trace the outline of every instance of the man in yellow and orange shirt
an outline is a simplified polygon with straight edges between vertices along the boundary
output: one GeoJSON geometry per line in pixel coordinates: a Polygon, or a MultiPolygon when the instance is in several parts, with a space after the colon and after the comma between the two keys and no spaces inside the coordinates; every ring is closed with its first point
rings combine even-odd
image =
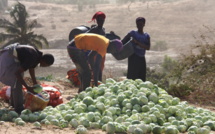
{"type": "Polygon", "coordinates": [[[79,92],[83,91],[84,90],[88,87],[90,86],[91,76],[91,72],[90,68],[92,69],[93,73],[93,77],[95,86],[98,86],[99,71],[101,67],[102,59],[106,54],[106,53],[110,53],[114,54],[115,53],[119,53],[123,46],[121,41],[117,39],[111,40],[110,40],[105,37],[101,35],[90,33],[83,33],[85,34],[80,34],[76,36],[75,36],[74,40],[70,42],[67,48],[70,57],[76,66],[76,68],[79,74],[79,78],[81,83],[79,90],[79,92]],[[87,50],[91,50],[91,53],[87,56],[86,57],[85,51],[89,51],[87,50]],[[92,61],[89,64],[88,61],[92,61]],[[74,45],[75,42],[75,47],[74,45]]]}

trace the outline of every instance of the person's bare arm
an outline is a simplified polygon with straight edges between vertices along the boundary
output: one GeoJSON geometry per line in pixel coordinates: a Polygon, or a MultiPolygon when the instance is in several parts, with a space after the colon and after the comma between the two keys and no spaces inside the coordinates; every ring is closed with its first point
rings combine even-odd
{"type": "Polygon", "coordinates": [[[138,41],[134,39],[132,40],[134,43],[142,48],[147,49],[145,50],[150,50],[150,45],[151,47],[150,42],[150,38],[148,39],[149,41],[149,45],[147,45],[138,41]]]}
{"type": "Polygon", "coordinates": [[[16,76],[18,81],[30,92],[35,93],[33,90],[33,87],[28,86],[24,80],[22,74],[23,72],[24,74],[24,70],[21,66],[15,73],[16,76]]]}
{"type": "Polygon", "coordinates": [[[29,73],[33,82],[34,85],[37,84],[36,77],[35,76],[35,72],[34,68],[30,68],[32,69],[29,69],[29,73]]]}
{"type": "Polygon", "coordinates": [[[131,38],[131,35],[129,33],[121,40],[123,44],[123,45],[127,43],[131,38]]]}
{"type": "Polygon", "coordinates": [[[95,65],[94,58],[97,54],[97,52],[95,51],[91,51],[89,55],[88,56],[88,61],[90,65],[91,69],[94,68],[94,63],[95,65]]]}
{"type": "Polygon", "coordinates": [[[94,82],[95,86],[99,86],[98,85],[99,71],[101,67],[102,56],[99,54],[96,55],[95,63],[93,68],[94,82]]]}

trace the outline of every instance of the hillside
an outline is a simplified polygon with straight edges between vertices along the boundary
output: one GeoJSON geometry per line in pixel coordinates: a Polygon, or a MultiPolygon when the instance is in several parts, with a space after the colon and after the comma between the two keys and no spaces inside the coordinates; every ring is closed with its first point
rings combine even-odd
{"type": "MultiPolygon", "coordinates": [[[[164,3],[157,1],[148,2],[142,3],[132,3],[128,9],[129,4],[119,5],[108,4],[106,5],[96,5],[95,9],[88,7],[84,8],[82,12],[78,12],[77,6],[71,5],[52,4],[35,2],[31,2],[21,1],[26,7],[31,19],[36,19],[40,25],[35,31],[39,34],[43,34],[47,38],[50,43],[50,48],[56,48],[65,49],[67,44],[69,32],[74,28],[80,25],[85,25],[90,26],[94,23],[88,23],[91,19],[94,13],[100,10],[106,13],[107,18],[104,25],[106,32],[113,31],[121,37],[123,38],[129,31],[136,28],[135,23],[135,19],[139,16],[143,16],[147,19],[145,30],[147,32],[151,35],[152,45],[159,41],[165,41],[168,45],[168,47],[179,52],[182,50],[187,50],[187,46],[189,46],[195,42],[193,35],[199,33],[199,31],[203,29],[203,25],[209,26],[213,26],[214,22],[213,15],[215,11],[215,6],[214,8],[215,0],[178,0],[180,1],[164,3]]],[[[12,6],[16,1],[9,0],[9,6],[12,6]]],[[[4,17],[8,17],[4,14],[3,15],[4,17]]]]}
{"type": "MultiPolygon", "coordinates": [[[[51,68],[41,68],[37,70],[37,75],[46,76],[51,74],[55,77],[64,77],[69,69],[74,68],[74,67],[66,51],[66,47],[68,42],[68,36],[70,31],[74,28],[81,25],[90,26],[95,23],[88,23],[95,12],[100,10],[106,13],[107,18],[104,25],[106,32],[113,31],[122,38],[132,29],[136,29],[135,22],[136,17],[143,16],[147,19],[145,31],[149,33],[151,37],[152,46],[156,44],[156,42],[163,41],[167,43],[169,50],[161,52],[148,51],[146,55],[146,60],[149,67],[153,67],[156,66],[162,62],[165,54],[173,58],[176,58],[183,52],[191,51],[189,47],[197,41],[193,37],[193,35],[200,34],[205,31],[203,25],[209,26],[213,26],[214,22],[213,15],[215,11],[214,0],[178,0],[180,1],[164,3],[158,1],[154,1],[145,3],[133,3],[128,7],[129,4],[117,5],[110,4],[96,5],[95,10],[86,6],[82,12],[78,12],[77,6],[73,5],[55,4],[35,2],[20,1],[25,5],[31,19],[36,19],[39,24],[38,28],[34,29],[37,34],[43,34],[48,40],[50,44],[50,49],[42,50],[45,52],[54,54],[56,61],[51,68]]],[[[108,55],[105,65],[104,75],[108,77],[114,74],[120,76],[126,71],[127,65],[127,60],[117,61],[110,55],[108,55]],[[115,66],[111,65],[115,64],[115,66]]],[[[0,16],[9,19],[9,15],[5,13],[0,13],[0,16]]],[[[9,0],[9,7],[15,4],[15,0],[9,0]]]]}

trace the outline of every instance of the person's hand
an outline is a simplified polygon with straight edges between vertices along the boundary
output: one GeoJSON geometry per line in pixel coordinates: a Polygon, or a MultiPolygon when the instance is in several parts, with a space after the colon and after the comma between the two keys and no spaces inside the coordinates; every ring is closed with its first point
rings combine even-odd
{"type": "Polygon", "coordinates": [[[33,94],[37,94],[38,93],[34,92],[34,87],[27,87],[27,91],[33,94]]]}
{"type": "Polygon", "coordinates": [[[111,34],[115,35],[115,32],[114,31],[110,31],[110,35],[111,34]]]}
{"type": "Polygon", "coordinates": [[[138,44],[137,39],[136,41],[133,37],[132,41],[133,43],[138,44]]]}
{"type": "Polygon", "coordinates": [[[40,82],[36,81],[37,82],[33,82],[33,85],[40,85],[40,82]]]}

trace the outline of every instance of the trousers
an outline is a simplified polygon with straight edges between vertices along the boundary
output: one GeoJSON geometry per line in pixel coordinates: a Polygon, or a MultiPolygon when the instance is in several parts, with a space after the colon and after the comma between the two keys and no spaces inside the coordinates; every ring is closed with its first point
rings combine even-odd
{"type": "MultiPolygon", "coordinates": [[[[17,113],[21,113],[21,112],[24,108],[23,103],[24,105],[23,93],[22,88],[22,84],[18,81],[16,76],[15,73],[20,67],[20,63],[16,61],[16,59],[13,54],[13,50],[12,47],[16,47],[11,45],[11,49],[6,49],[0,52],[0,81],[6,85],[10,86],[11,88],[11,94],[10,101],[10,105],[14,107],[14,108],[17,113]]],[[[23,74],[22,74],[23,76],[25,75],[23,74]]]]}
{"type": "Polygon", "coordinates": [[[91,72],[88,62],[86,58],[85,52],[75,47],[68,46],[67,49],[69,55],[76,67],[76,71],[77,70],[79,74],[79,78],[80,84],[79,90],[78,92],[84,91],[86,88],[90,86],[91,78],[91,72]]]}

